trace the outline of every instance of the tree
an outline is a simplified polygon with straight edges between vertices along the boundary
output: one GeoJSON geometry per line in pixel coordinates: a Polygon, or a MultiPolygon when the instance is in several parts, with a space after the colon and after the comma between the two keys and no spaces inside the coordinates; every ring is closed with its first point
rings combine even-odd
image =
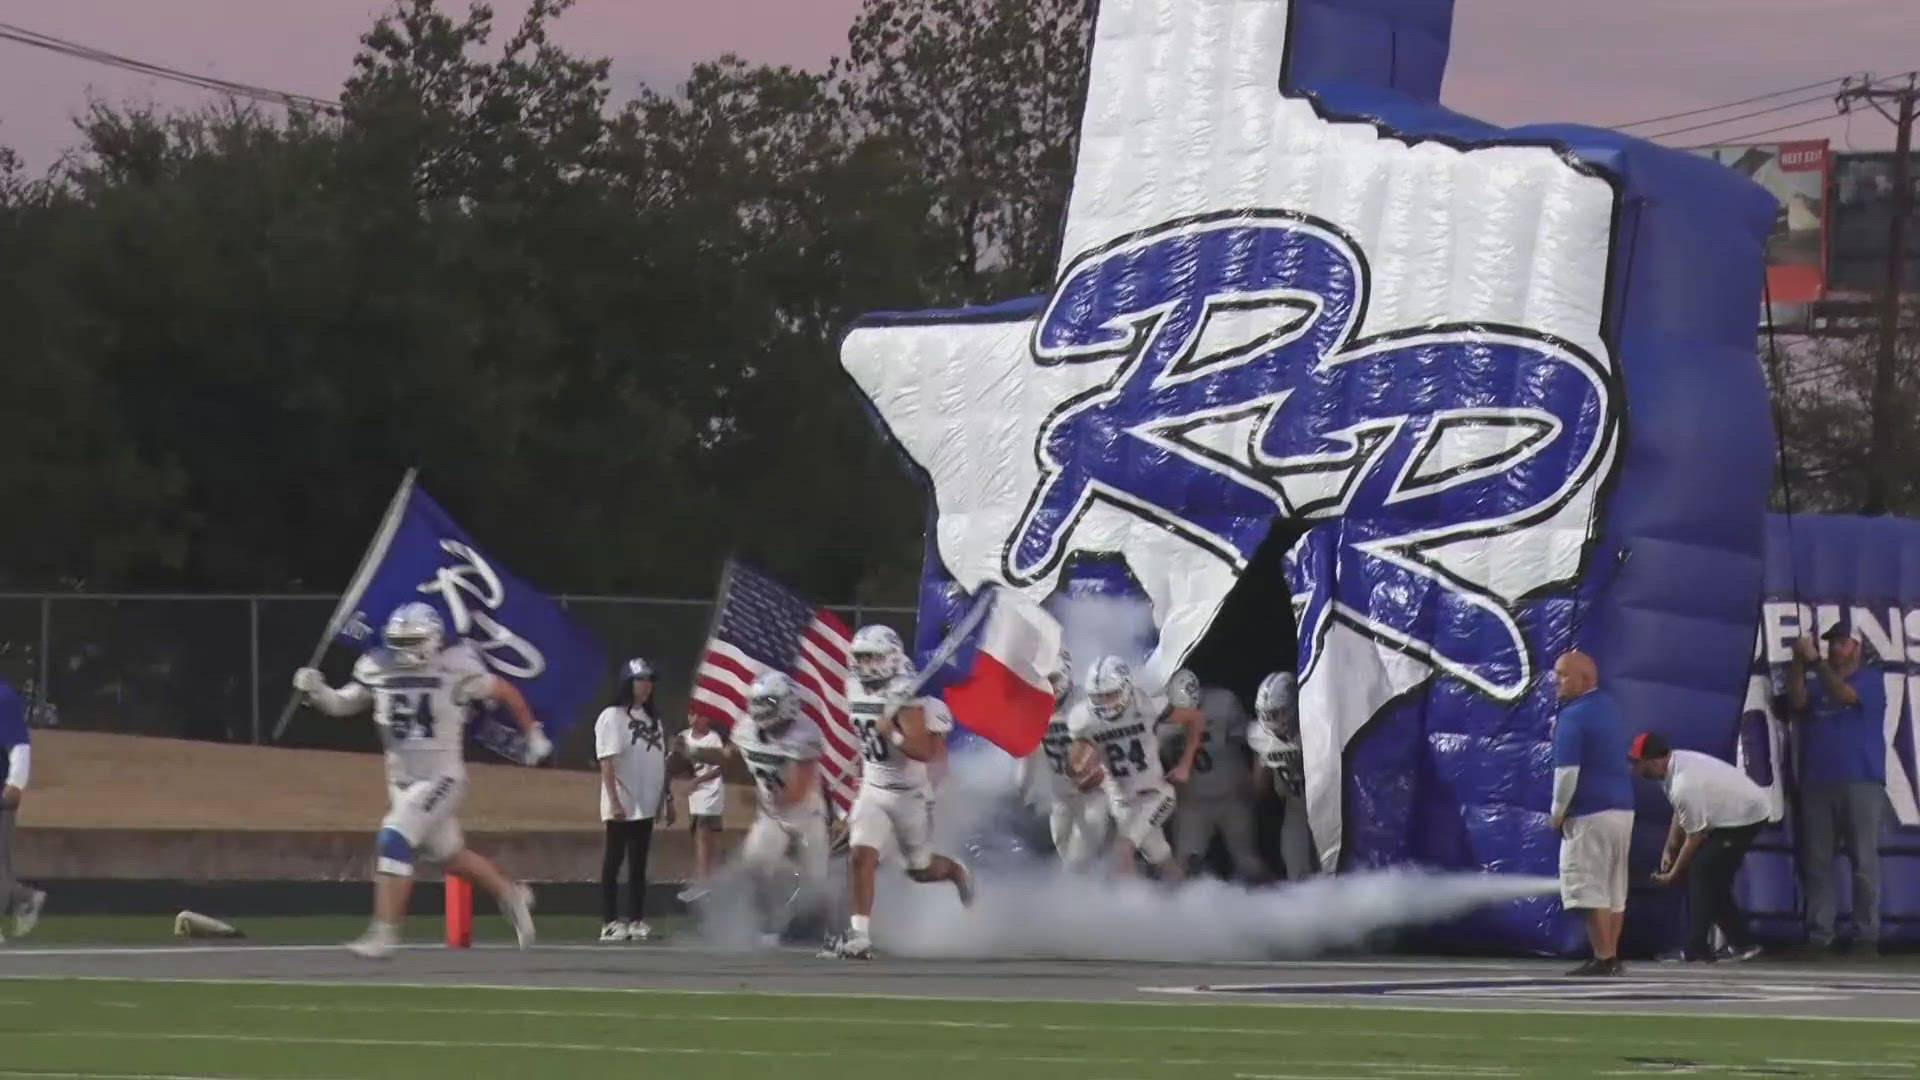
{"type": "Polygon", "coordinates": [[[1052,283],[1072,173],[1077,132],[1086,92],[1093,0],[866,0],[850,32],[848,55],[833,65],[833,83],[856,129],[884,136],[910,153],[913,170],[933,193],[932,220],[947,240],[949,295],[974,300],[1010,293],[1042,291],[1052,283]]]}
{"type": "MultiPolygon", "coordinates": [[[[1775,510],[1828,513],[1863,513],[1871,496],[1868,474],[1872,461],[1870,420],[1878,334],[1867,333],[1856,336],[1817,339],[1797,355],[1773,388],[1780,428],[1781,468],[1774,501],[1775,510]]],[[[1897,366],[1891,402],[1894,451],[1899,460],[1920,462],[1920,333],[1909,331],[1897,338],[1897,366]]],[[[1896,474],[1886,492],[1886,513],[1920,516],[1920,468],[1896,474]]]]}

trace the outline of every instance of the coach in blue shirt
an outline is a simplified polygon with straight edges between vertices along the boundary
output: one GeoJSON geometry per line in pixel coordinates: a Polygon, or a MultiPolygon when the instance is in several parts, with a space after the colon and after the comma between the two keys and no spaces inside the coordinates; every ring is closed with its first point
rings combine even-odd
{"type": "Polygon", "coordinates": [[[1585,976],[1613,976],[1622,970],[1617,954],[1628,890],[1628,859],[1634,815],[1634,795],[1629,753],[1629,734],[1612,697],[1598,686],[1597,666],[1586,653],[1571,650],[1557,659],[1555,672],[1561,706],[1553,725],[1554,773],[1552,825],[1561,835],[1560,878],[1563,907],[1585,912],[1593,958],[1570,974],[1585,976]]]}
{"type": "Polygon", "coordinates": [[[1822,953],[1832,947],[1836,918],[1835,860],[1843,833],[1852,855],[1854,950],[1859,955],[1877,954],[1880,928],[1879,844],[1886,807],[1886,692],[1881,670],[1865,661],[1862,645],[1847,614],[1823,634],[1828,650],[1823,660],[1812,637],[1798,639],[1786,680],[1787,714],[1796,722],[1799,789],[1799,851],[1806,891],[1807,949],[1822,953]]]}
{"type": "Polygon", "coordinates": [[[0,916],[11,915],[13,920],[11,931],[17,937],[30,932],[37,921],[44,901],[44,893],[29,888],[15,879],[12,872],[12,840],[17,812],[29,782],[31,754],[24,702],[4,679],[0,679],[0,916]]]}

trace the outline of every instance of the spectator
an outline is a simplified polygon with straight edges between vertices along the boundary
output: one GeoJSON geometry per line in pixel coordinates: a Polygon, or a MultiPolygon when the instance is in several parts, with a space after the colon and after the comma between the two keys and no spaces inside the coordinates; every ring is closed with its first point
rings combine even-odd
{"type": "MultiPolygon", "coordinates": [[[[45,899],[45,892],[30,888],[12,877],[12,841],[17,814],[30,780],[30,736],[26,724],[24,703],[9,683],[0,678],[0,916],[11,914],[13,936],[22,937],[31,932],[38,921],[45,899]]],[[[0,932],[0,942],[6,939],[0,932]]]]}
{"type": "Polygon", "coordinates": [[[601,778],[600,808],[606,831],[602,876],[603,917],[602,942],[645,941],[651,936],[651,928],[644,920],[648,862],[655,815],[659,814],[670,827],[674,819],[666,777],[666,737],[652,701],[655,674],[646,659],[628,660],[612,700],[595,721],[595,743],[601,778]],[[628,919],[619,917],[618,881],[623,861],[628,873],[628,919]]]}
{"type": "Polygon", "coordinates": [[[1863,658],[1863,646],[1845,614],[1823,635],[1829,648],[1823,661],[1811,636],[1798,639],[1786,679],[1787,714],[1798,726],[1799,852],[1806,892],[1807,952],[1821,955],[1833,946],[1837,907],[1834,863],[1843,834],[1852,855],[1853,952],[1866,957],[1877,953],[1880,927],[1879,848],[1886,797],[1885,688],[1881,671],[1863,658]]]}
{"type": "Polygon", "coordinates": [[[1584,911],[1592,958],[1569,974],[1580,976],[1615,976],[1623,970],[1617,952],[1628,893],[1628,858],[1634,814],[1632,777],[1627,760],[1627,734],[1613,698],[1598,686],[1597,668],[1590,656],[1576,650],[1561,655],[1554,666],[1561,707],[1553,725],[1554,777],[1551,825],[1562,836],[1559,865],[1563,906],[1570,911],[1584,911]]]}
{"type": "Polygon", "coordinates": [[[1711,933],[1717,925],[1727,940],[1733,960],[1749,960],[1761,953],[1733,894],[1733,883],[1751,843],[1772,815],[1768,794],[1738,767],[1698,751],[1672,750],[1663,735],[1646,731],[1635,738],[1630,753],[1637,773],[1643,778],[1661,781],[1673,808],[1673,817],[1655,883],[1667,886],[1686,874],[1689,888],[1689,934],[1681,957],[1693,961],[1714,961],[1711,933]]]}
{"type": "Polygon", "coordinates": [[[682,902],[691,902],[703,897],[716,855],[717,842],[723,826],[724,790],[721,765],[699,763],[694,751],[720,751],[726,743],[705,712],[689,711],[689,729],[680,733],[675,754],[689,764],[692,782],[688,797],[688,816],[694,843],[695,863],[692,883],[679,895],[682,902]]]}

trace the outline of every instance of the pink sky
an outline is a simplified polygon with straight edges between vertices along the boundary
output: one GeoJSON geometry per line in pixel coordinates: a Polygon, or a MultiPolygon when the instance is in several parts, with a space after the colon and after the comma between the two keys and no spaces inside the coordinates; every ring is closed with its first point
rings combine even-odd
{"type": "MultiPolygon", "coordinates": [[[[1732,100],[1859,70],[1885,75],[1920,66],[1920,21],[1907,0],[1459,0],[1445,103],[1461,111],[1504,124],[1559,120],[1613,124],[1732,100]]],[[[333,96],[346,73],[358,36],[387,5],[381,0],[166,0],[160,3],[131,0],[0,0],[0,21],[176,68],[320,96],[333,96]]],[[[858,0],[581,0],[556,35],[567,47],[613,58],[616,90],[623,98],[641,81],[670,86],[695,61],[732,51],[750,60],[817,67],[840,48],[858,0]]],[[[94,96],[182,105],[209,98],[203,93],[0,41],[0,143],[18,148],[35,168],[47,166],[73,141],[70,119],[94,96]]],[[[1768,138],[1830,137],[1842,148],[1876,149],[1891,145],[1890,125],[1869,112],[1848,122],[1837,120],[1768,138]]],[[[1669,139],[1687,145],[1819,115],[1815,106],[1669,139]]],[[[505,25],[524,9],[524,0],[496,0],[505,25]]],[[[1696,121],[1685,120],[1641,130],[1643,134],[1696,121]]]]}

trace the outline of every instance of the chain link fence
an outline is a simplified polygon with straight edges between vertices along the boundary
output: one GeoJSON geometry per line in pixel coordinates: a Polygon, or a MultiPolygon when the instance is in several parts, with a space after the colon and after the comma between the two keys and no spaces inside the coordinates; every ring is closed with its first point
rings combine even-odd
{"type": "MultiPolygon", "coordinates": [[[[0,674],[30,701],[34,726],[237,743],[266,743],[290,696],[290,674],[307,660],[338,599],[323,595],[161,595],[0,593],[0,674]]],[[[684,711],[693,667],[700,654],[714,613],[712,600],[587,596],[558,598],[599,640],[612,664],[631,656],[646,656],[660,672],[655,691],[665,716],[677,725],[684,711]]],[[[345,723],[302,709],[276,746],[371,751],[378,745],[371,723],[345,723]]],[[[844,605],[833,609],[852,626],[874,621],[892,625],[911,643],[915,614],[911,608],[844,605]]],[[[578,718],[560,748],[563,762],[590,761],[590,716],[578,718]]],[[[336,685],[345,680],[352,656],[336,648],[323,666],[336,685]]]]}

